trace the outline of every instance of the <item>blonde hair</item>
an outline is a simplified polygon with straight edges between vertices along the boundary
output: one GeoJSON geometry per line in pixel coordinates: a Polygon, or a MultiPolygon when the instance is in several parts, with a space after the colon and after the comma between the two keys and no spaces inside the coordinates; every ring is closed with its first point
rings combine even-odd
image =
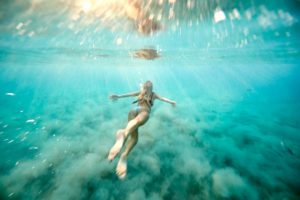
{"type": "Polygon", "coordinates": [[[153,85],[151,81],[146,81],[144,84],[142,89],[138,97],[138,101],[142,102],[146,102],[149,105],[151,105],[150,100],[151,102],[152,95],[152,91],[153,85]],[[151,88],[151,93],[149,94],[148,90],[149,92],[148,88],[151,88]]]}

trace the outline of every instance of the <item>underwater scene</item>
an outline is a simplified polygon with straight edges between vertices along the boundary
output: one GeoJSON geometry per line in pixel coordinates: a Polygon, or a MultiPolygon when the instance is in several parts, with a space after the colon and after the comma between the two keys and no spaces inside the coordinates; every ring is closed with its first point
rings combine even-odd
{"type": "Polygon", "coordinates": [[[144,200],[177,200],[190,199],[197,200],[248,199],[300,200],[300,9],[300,0],[0,0],[0,200],[144,200]]]}

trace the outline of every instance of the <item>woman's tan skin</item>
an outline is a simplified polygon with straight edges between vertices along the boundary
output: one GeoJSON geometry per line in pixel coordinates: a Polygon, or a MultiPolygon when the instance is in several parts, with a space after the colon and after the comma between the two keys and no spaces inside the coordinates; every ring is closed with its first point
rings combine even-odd
{"type": "Polygon", "coordinates": [[[127,169],[127,159],[128,155],[137,142],[138,140],[138,128],[148,121],[152,106],[149,102],[153,103],[156,98],[160,100],[171,104],[176,108],[176,102],[160,96],[156,93],[152,92],[152,83],[148,80],[144,85],[142,90],[140,91],[127,94],[119,95],[110,95],[109,98],[115,100],[126,97],[139,96],[140,101],[138,103],[139,109],[137,115],[135,107],[129,112],[128,117],[128,123],[125,129],[121,129],[117,131],[116,136],[116,141],[114,145],[110,150],[108,157],[108,161],[112,161],[117,155],[121,150],[130,135],[130,139],[127,144],[124,151],[121,155],[116,169],[116,172],[119,178],[125,178],[127,169]],[[143,95],[143,99],[141,99],[141,94],[143,95]]]}

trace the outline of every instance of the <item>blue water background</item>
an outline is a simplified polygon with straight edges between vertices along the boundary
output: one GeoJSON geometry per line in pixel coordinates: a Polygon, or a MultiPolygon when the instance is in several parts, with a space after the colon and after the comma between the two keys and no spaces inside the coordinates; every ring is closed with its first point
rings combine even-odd
{"type": "Polygon", "coordinates": [[[272,4],[267,1],[244,4],[256,12],[249,20],[244,12],[248,8],[240,7],[241,19],[229,20],[216,23],[209,17],[203,21],[184,21],[178,26],[170,21],[165,30],[151,36],[144,36],[132,30],[104,28],[94,34],[95,25],[78,26],[79,33],[75,34],[66,26],[56,28],[60,22],[68,23],[63,14],[44,24],[51,17],[38,14],[28,15],[23,13],[26,5],[3,1],[0,5],[7,5],[8,11],[1,9],[0,54],[0,106],[1,198],[6,199],[225,199],[299,199],[300,139],[300,107],[299,22],[298,1],[279,1],[272,4]],[[114,173],[117,160],[109,164],[106,160],[107,154],[114,141],[116,131],[126,126],[128,113],[132,107],[133,98],[123,99],[113,102],[107,97],[111,94],[121,94],[138,90],[146,80],[151,80],[157,93],[177,102],[177,109],[163,102],[155,101],[150,120],[139,131],[139,142],[129,156],[127,178],[121,182],[114,173]],[[163,56],[153,60],[137,59],[132,51],[149,46],[157,50],[163,56]],[[22,35],[16,28],[19,22],[31,21],[28,26],[35,30],[42,26],[49,28],[46,32],[29,36],[30,30],[22,35]],[[260,24],[261,16],[271,20],[271,24],[264,26],[260,24]],[[280,11],[291,14],[292,18],[280,18],[280,11]],[[122,44],[116,44],[117,38],[122,38],[122,44]],[[273,11],[277,18],[271,18],[273,11]],[[17,8],[16,12],[8,12],[17,8]]]}

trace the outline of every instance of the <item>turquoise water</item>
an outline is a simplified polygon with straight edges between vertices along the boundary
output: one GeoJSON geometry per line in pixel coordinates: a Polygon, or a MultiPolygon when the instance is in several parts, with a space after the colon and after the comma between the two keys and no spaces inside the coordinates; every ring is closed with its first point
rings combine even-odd
{"type": "MultiPolygon", "coordinates": [[[[80,1],[0,1],[0,138],[0,199],[175,199],[299,199],[300,171],[300,84],[299,1],[196,1],[194,8],[188,9],[184,6],[186,1],[177,1],[175,8],[175,19],[168,19],[170,5],[164,0],[162,23],[166,29],[149,36],[142,35],[133,29],[129,21],[115,17],[106,20],[102,15],[97,17],[94,10],[79,13],[80,1]],[[111,163],[106,160],[109,150],[114,143],[116,130],[126,127],[128,113],[134,106],[132,102],[136,98],[127,98],[112,101],[107,97],[111,94],[122,94],[139,90],[146,80],[152,80],[155,92],[177,102],[177,107],[155,100],[149,121],[139,129],[139,141],[128,157],[127,177],[120,181],[115,173],[118,158],[111,163]],[[163,56],[152,60],[139,59],[134,56],[134,50],[150,47],[158,51],[163,56]],[[214,12],[219,9],[224,12],[226,19],[218,22],[214,19],[214,12]],[[74,13],[79,15],[79,19],[75,20],[74,13]]],[[[157,1],[153,2],[153,10],[155,14],[157,1]]],[[[93,5],[97,1],[86,1],[93,5]]]]}

